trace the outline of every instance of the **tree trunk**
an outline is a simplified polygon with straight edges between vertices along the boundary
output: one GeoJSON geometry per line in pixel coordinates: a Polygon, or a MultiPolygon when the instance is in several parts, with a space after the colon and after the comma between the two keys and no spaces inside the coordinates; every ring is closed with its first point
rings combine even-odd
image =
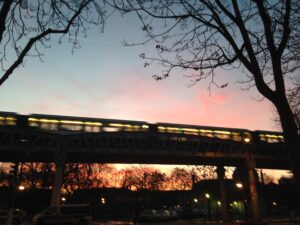
{"type": "Polygon", "coordinates": [[[290,107],[285,95],[283,97],[283,95],[278,98],[276,98],[276,102],[274,102],[274,104],[277,108],[280,119],[286,145],[289,152],[290,161],[295,181],[297,193],[298,200],[300,200],[300,136],[299,136],[296,122],[295,122],[293,113],[290,107]]]}

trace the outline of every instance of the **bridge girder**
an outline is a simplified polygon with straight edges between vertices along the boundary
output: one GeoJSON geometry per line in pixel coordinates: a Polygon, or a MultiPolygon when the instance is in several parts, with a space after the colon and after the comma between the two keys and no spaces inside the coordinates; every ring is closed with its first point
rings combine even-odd
{"type": "Polygon", "coordinates": [[[66,154],[66,162],[99,163],[131,163],[164,164],[184,164],[207,165],[216,165],[235,166],[240,164],[250,155],[255,159],[257,167],[266,168],[289,169],[288,156],[288,152],[283,143],[270,143],[250,144],[228,140],[200,136],[153,132],[111,132],[89,133],[80,133],[49,131],[32,128],[6,127],[0,127],[0,161],[17,161],[54,162],[55,154],[60,153],[66,154]]]}

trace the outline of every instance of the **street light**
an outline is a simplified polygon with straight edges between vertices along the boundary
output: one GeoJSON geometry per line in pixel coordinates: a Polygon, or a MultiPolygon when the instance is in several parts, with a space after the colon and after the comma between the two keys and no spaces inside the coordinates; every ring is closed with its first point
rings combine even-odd
{"type": "MultiPolygon", "coordinates": [[[[238,182],[234,185],[241,191],[241,195],[243,196],[240,196],[244,199],[243,202],[244,208],[246,221],[248,221],[248,205],[246,197],[244,197],[243,191],[244,187],[242,183],[240,182],[238,182]]],[[[237,203],[234,204],[237,205],[237,203]]]]}
{"type": "Polygon", "coordinates": [[[243,184],[241,182],[237,182],[236,185],[237,188],[242,189],[243,188],[243,184]]]}
{"type": "Polygon", "coordinates": [[[25,187],[22,185],[21,185],[17,187],[19,188],[18,189],[21,191],[25,190],[25,187]]]}
{"type": "Polygon", "coordinates": [[[205,193],[205,196],[207,200],[207,205],[208,215],[210,218],[211,214],[210,201],[210,197],[211,197],[209,193],[205,193]]]}
{"type": "Polygon", "coordinates": [[[194,202],[197,203],[198,203],[198,199],[196,198],[194,198],[194,202]]]}

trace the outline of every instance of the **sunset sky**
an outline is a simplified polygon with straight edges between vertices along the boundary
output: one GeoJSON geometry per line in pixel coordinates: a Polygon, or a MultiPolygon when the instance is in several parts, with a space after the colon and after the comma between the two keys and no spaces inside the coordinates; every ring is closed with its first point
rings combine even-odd
{"type": "Polygon", "coordinates": [[[151,44],[146,46],[125,47],[121,44],[124,39],[131,42],[138,42],[142,39],[141,24],[133,17],[126,16],[121,19],[115,14],[108,22],[103,35],[92,29],[88,34],[88,38],[81,38],[82,48],[72,54],[71,47],[66,40],[59,46],[54,39],[52,48],[42,50],[44,63],[37,58],[32,57],[25,59],[25,67],[18,68],[11,77],[0,89],[1,111],[10,111],[25,114],[34,113],[68,115],[89,117],[112,118],[134,120],[140,120],[150,122],[162,122],[244,128],[254,130],[279,130],[278,126],[272,121],[273,114],[272,107],[267,100],[257,101],[261,97],[254,88],[249,91],[241,91],[242,86],[236,81],[242,76],[242,71],[219,71],[217,79],[220,84],[228,83],[228,87],[221,89],[213,88],[210,96],[207,87],[209,82],[204,82],[188,87],[190,81],[184,75],[189,75],[186,71],[178,70],[167,80],[157,82],[152,78],[153,74],[161,72],[162,68],[158,66],[143,67],[144,61],[138,57],[141,52],[152,53],[155,45],[151,44]]]}

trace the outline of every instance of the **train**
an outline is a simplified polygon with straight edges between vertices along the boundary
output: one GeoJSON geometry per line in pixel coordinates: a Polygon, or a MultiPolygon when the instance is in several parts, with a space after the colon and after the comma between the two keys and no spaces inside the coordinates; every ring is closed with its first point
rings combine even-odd
{"type": "Polygon", "coordinates": [[[279,143],[284,142],[284,137],[281,132],[267,131],[263,131],[259,130],[253,131],[245,129],[204,126],[179,124],[167,123],[149,123],[144,121],[122,120],[114,119],[92,118],[58,115],[36,114],[23,115],[13,112],[0,112],[0,126],[14,126],[31,127],[37,129],[56,131],[79,132],[119,132],[123,131],[132,132],[151,132],[181,134],[188,135],[201,136],[247,143],[254,143],[258,142],[269,143],[279,143]]]}

